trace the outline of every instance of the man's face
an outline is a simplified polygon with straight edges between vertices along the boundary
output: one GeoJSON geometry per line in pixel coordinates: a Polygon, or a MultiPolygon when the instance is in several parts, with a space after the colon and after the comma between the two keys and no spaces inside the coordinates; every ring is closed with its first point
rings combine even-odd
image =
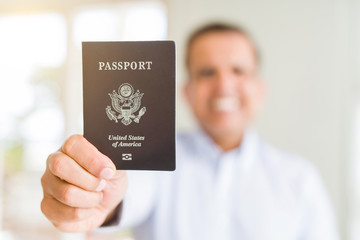
{"type": "Polygon", "coordinates": [[[257,63],[253,48],[251,44],[247,38],[240,34],[235,32],[214,32],[207,33],[195,39],[190,48],[189,55],[188,69],[190,78],[185,89],[188,100],[199,123],[210,136],[218,138],[237,135],[241,137],[245,128],[251,121],[257,112],[263,96],[263,85],[256,73],[257,67],[257,63]]]}

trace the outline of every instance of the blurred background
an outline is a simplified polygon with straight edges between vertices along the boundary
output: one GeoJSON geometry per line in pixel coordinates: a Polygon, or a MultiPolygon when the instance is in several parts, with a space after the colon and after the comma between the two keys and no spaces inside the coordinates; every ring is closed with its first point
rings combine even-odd
{"type": "Polygon", "coordinates": [[[276,0],[269,1],[263,0],[171,0],[153,1],[135,0],[129,1],[97,0],[0,0],[0,7],[0,216],[0,239],[132,239],[130,230],[103,235],[95,234],[61,234],[45,219],[40,210],[42,194],[40,180],[48,154],[56,150],[69,135],[82,133],[82,84],[81,41],[156,40],[169,39],[177,41],[177,127],[179,131],[188,131],[196,126],[182,95],[182,86],[186,77],[183,61],[183,53],[186,37],[195,27],[210,21],[226,21],[244,26],[253,36],[260,47],[262,60],[262,74],[268,87],[267,103],[255,126],[262,137],[273,145],[301,155],[314,163],[322,177],[329,193],[337,217],[342,239],[360,240],[360,2],[355,0],[301,0],[296,1],[276,0]]]}

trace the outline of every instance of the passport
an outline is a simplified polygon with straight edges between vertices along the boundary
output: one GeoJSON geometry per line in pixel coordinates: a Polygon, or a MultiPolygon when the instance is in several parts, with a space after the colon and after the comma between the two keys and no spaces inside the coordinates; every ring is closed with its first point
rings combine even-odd
{"type": "Polygon", "coordinates": [[[131,41],[126,42],[82,42],[83,77],[83,103],[84,125],[84,137],[101,152],[109,157],[114,163],[117,169],[136,170],[164,170],[171,171],[175,170],[175,65],[175,43],[171,41],[131,41]]]}

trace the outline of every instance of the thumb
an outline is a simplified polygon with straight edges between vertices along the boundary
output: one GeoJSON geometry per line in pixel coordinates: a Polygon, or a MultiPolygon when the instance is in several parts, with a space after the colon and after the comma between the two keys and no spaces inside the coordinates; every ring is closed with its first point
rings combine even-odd
{"type": "Polygon", "coordinates": [[[123,199],[127,189],[128,182],[127,175],[125,170],[117,170],[114,175],[110,180],[107,180],[107,183],[105,188],[103,191],[103,198],[101,202],[101,206],[109,210],[111,210],[117,206],[123,199]]]}

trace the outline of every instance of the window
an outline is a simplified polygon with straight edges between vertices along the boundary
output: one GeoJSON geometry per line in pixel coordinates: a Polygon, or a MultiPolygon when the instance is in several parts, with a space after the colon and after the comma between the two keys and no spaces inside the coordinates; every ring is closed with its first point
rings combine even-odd
{"type": "MultiPolygon", "coordinates": [[[[157,1],[112,3],[101,2],[101,5],[86,5],[70,4],[66,1],[59,1],[53,11],[36,14],[0,15],[0,117],[0,166],[0,184],[3,190],[0,199],[3,211],[0,211],[0,239],[34,239],[82,239],[83,235],[76,235],[60,234],[42,214],[39,207],[42,196],[42,190],[40,184],[40,178],[45,168],[46,159],[49,154],[57,150],[64,140],[72,134],[82,134],[82,106],[81,41],[156,40],[165,39],[167,34],[167,23],[166,10],[163,4],[157,1]],[[61,12],[56,10],[62,5],[61,12]]],[[[116,233],[113,237],[109,235],[105,239],[124,239],[129,233],[116,233]]],[[[102,239],[94,234],[90,239],[102,239]]]]}

